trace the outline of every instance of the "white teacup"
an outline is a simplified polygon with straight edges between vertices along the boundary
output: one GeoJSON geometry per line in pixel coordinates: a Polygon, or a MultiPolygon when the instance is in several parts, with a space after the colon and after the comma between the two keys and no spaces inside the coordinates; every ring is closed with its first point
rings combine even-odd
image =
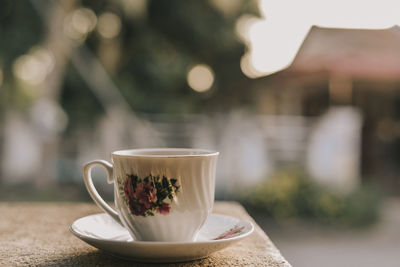
{"type": "Polygon", "coordinates": [[[84,165],[83,174],[86,187],[95,203],[108,214],[127,228],[135,240],[146,241],[194,241],[199,231],[212,209],[214,201],[216,165],[219,152],[199,149],[178,149],[166,148],[164,149],[137,149],[116,151],[112,153],[112,164],[103,160],[95,160],[84,165]],[[117,211],[111,208],[99,195],[92,182],[91,169],[96,165],[101,165],[106,169],[108,177],[108,183],[114,183],[114,198],[117,211]]]}

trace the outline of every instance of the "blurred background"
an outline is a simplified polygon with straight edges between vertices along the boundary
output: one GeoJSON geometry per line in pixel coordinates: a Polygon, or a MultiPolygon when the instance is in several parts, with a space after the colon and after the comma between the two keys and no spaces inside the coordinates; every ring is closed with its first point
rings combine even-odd
{"type": "MultiPolygon", "coordinates": [[[[248,0],[167,1],[125,0],[78,1],[0,0],[0,201],[90,201],[82,181],[81,168],[83,163],[98,158],[109,160],[111,151],[127,148],[158,147],[189,147],[215,149],[221,152],[217,174],[216,199],[241,201],[293,266],[398,266],[400,242],[400,55],[400,18],[396,1],[369,2],[361,1],[331,1],[323,4],[315,0],[296,1],[248,0]]],[[[99,191],[112,201],[112,187],[106,184],[105,174],[101,168],[95,170],[99,191]]]]}

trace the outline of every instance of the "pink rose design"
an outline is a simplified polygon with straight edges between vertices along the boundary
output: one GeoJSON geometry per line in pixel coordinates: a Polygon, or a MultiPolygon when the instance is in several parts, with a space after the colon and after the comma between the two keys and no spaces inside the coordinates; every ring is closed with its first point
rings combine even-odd
{"type": "Polygon", "coordinates": [[[132,184],[132,180],[128,178],[128,179],[125,180],[124,189],[124,193],[127,200],[128,198],[128,200],[132,198],[133,196],[134,198],[134,192],[132,184]]]}
{"type": "Polygon", "coordinates": [[[139,183],[133,196],[148,209],[151,207],[150,203],[158,201],[157,200],[156,189],[149,183],[143,182],[141,183],[139,183]]]}
{"type": "Polygon", "coordinates": [[[161,206],[157,207],[157,212],[161,214],[165,215],[169,213],[171,208],[169,204],[164,202],[161,206]]]}
{"type": "Polygon", "coordinates": [[[155,213],[165,215],[171,212],[171,204],[163,201],[172,201],[180,187],[177,183],[177,179],[168,179],[167,177],[153,176],[151,175],[144,178],[140,178],[136,175],[128,173],[122,187],[124,197],[131,213],[136,216],[155,216],[155,213]]]}
{"type": "Polygon", "coordinates": [[[133,202],[135,201],[130,200],[129,202],[129,206],[130,210],[134,215],[139,216],[145,216],[147,209],[145,206],[139,203],[133,202]]]}

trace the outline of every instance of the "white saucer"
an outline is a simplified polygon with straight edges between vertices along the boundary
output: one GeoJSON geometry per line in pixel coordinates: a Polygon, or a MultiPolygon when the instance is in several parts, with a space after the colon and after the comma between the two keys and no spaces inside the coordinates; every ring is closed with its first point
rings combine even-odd
{"type": "Polygon", "coordinates": [[[162,242],[134,241],[126,229],[113,220],[109,215],[102,213],[88,216],[78,219],[71,225],[70,230],[73,234],[82,240],[95,247],[115,255],[121,257],[142,262],[174,262],[194,260],[206,257],[212,253],[227,247],[233,243],[245,238],[253,232],[254,228],[253,223],[228,216],[216,214],[210,214],[204,225],[200,231],[198,238],[193,242],[162,242]]]}

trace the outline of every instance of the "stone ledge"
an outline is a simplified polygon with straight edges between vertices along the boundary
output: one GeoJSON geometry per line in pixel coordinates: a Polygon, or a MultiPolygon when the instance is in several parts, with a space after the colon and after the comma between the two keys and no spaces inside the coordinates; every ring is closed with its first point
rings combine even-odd
{"type": "MultiPolygon", "coordinates": [[[[161,265],[143,264],[118,259],[85,243],[74,236],[69,231],[69,226],[75,219],[91,214],[101,212],[94,204],[82,203],[14,203],[0,202],[0,213],[2,217],[0,221],[0,266],[159,266],[161,265]]],[[[185,263],[168,264],[164,266],[271,266],[276,267],[291,266],[283,257],[268,237],[249,215],[240,204],[233,202],[215,202],[214,212],[252,221],[255,225],[255,232],[247,238],[235,244],[204,259],[185,263]]]]}

